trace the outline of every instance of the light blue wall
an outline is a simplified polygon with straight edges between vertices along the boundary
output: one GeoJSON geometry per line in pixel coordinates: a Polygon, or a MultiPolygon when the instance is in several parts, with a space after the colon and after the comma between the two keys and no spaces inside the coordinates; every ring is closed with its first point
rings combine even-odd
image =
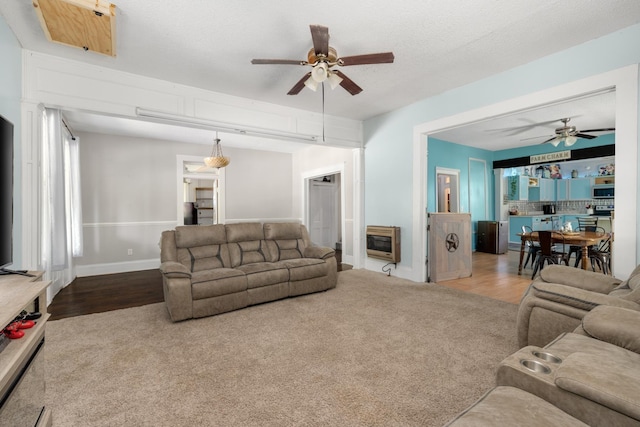
{"type": "Polygon", "coordinates": [[[471,218],[473,235],[472,242],[472,249],[475,250],[475,235],[478,220],[489,220],[494,218],[494,192],[492,163],[493,159],[493,152],[485,150],[462,145],[430,137],[427,146],[428,153],[427,170],[427,192],[426,196],[428,212],[436,212],[435,196],[437,183],[436,178],[436,167],[455,169],[460,170],[460,212],[471,213],[478,210],[470,206],[469,163],[470,158],[486,161],[485,176],[487,187],[488,215],[480,218],[474,218],[473,213],[471,218]]]}
{"type": "MultiPolygon", "coordinates": [[[[430,212],[436,212],[435,200],[436,186],[436,177],[435,173],[436,167],[450,168],[460,170],[460,212],[471,212],[469,202],[469,158],[485,160],[487,165],[487,173],[486,177],[488,186],[488,194],[489,200],[493,200],[493,184],[492,180],[493,172],[492,168],[493,156],[493,152],[476,148],[466,146],[430,137],[428,141],[427,184],[427,192],[426,196],[427,204],[427,210],[430,212]]],[[[489,212],[489,218],[493,218],[494,207],[490,205],[489,212]]]]}
{"type": "Polygon", "coordinates": [[[3,17],[0,17],[0,114],[14,124],[14,201],[13,256],[13,268],[21,268],[22,221],[21,200],[21,152],[20,148],[21,134],[21,99],[22,75],[21,46],[10,29],[3,17]]]}
{"type": "Polygon", "coordinates": [[[412,174],[413,126],[485,106],[630,65],[640,63],[640,23],[622,30],[555,54],[418,102],[398,110],[368,120],[364,123],[365,149],[365,200],[364,204],[365,224],[380,224],[401,226],[402,232],[402,257],[404,265],[410,265],[413,256],[410,236],[419,236],[412,228],[412,174]]]}

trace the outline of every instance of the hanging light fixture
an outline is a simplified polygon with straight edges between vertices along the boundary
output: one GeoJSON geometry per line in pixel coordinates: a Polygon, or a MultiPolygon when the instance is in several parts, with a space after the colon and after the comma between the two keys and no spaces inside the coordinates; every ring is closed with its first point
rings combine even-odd
{"type": "Polygon", "coordinates": [[[216,136],[214,140],[214,143],[210,157],[206,157],[203,162],[209,167],[222,168],[227,166],[230,162],[230,158],[223,155],[222,147],[220,144],[220,139],[218,138],[218,134],[216,131],[216,136]]]}

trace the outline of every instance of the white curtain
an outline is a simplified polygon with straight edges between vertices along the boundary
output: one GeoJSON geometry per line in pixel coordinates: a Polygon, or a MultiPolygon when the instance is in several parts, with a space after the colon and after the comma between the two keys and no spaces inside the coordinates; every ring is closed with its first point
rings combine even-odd
{"type": "Polygon", "coordinates": [[[82,218],[80,189],[79,142],[77,137],[73,137],[63,123],[60,110],[45,108],[42,114],[42,183],[41,268],[45,273],[45,279],[52,282],[48,292],[50,301],[55,294],[75,278],[75,271],[73,257],[82,256],[82,218]]]}

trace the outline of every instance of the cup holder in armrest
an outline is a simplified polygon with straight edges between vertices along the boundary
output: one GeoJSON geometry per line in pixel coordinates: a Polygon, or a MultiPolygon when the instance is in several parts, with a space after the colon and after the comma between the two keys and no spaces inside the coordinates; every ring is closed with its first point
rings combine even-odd
{"type": "Polygon", "coordinates": [[[548,362],[553,363],[561,363],[562,359],[550,353],[536,350],[533,350],[532,353],[535,357],[548,362]]]}
{"type": "Polygon", "coordinates": [[[552,371],[549,367],[539,361],[523,359],[521,361],[520,359],[520,364],[525,368],[533,372],[545,374],[548,374],[552,371]]]}

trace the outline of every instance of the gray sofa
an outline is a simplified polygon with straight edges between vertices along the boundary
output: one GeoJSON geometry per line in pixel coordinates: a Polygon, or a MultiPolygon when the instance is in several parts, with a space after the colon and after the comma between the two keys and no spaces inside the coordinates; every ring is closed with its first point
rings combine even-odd
{"type": "Polygon", "coordinates": [[[496,387],[447,425],[452,427],[508,425],[519,426],[561,425],[566,426],[640,426],[640,312],[623,308],[602,305],[595,308],[585,315],[574,332],[562,334],[543,348],[536,346],[527,346],[502,361],[496,374],[496,387]]]}
{"type": "Polygon", "coordinates": [[[640,266],[636,267],[627,280],[623,281],[604,274],[562,265],[551,265],[541,271],[540,276],[533,281],[521,299],[517,316],[517,329],[519,346],[523,347],[528,345],[543,346],[549,343],[562,333],[570,332],[580,325],[583,317],[594,308],[602,305],[620,307],[640,311],[640,266]]]}
{"type": "Polygon", "coordinates": [[[161,271],[163,279],[164,297],[171,319],[175,321],[214,315],[269,301],[326,290],[335,287],[337,282],[337,266],[334,249],[316,246],[311,243],[305,226],[298,223],[239,223],[235,224],[200,226],[178,226],[175,230],[163,231],[161,239],[161,271]]]}

